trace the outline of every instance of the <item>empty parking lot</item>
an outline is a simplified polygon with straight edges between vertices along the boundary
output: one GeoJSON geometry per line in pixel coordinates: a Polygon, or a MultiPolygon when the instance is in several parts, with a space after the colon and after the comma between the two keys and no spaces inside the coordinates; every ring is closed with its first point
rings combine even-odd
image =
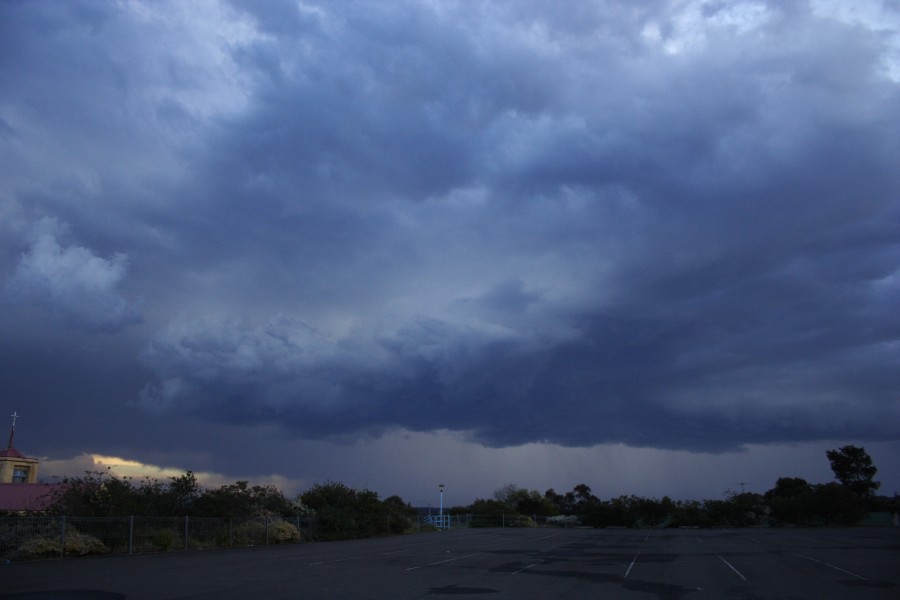
{"type": "Polygon", "coordinates": [[[389,538],[257,548],[44,561],[0,566],[0,598],[7,600],[126,598],[130,599],[281,598],[425,598],[435,596],[488,596],[494,598],[684,598],[875,599],[900,598],[900,533],[895,529],[598,530],[590,529],[467,529],[389,538]]]}

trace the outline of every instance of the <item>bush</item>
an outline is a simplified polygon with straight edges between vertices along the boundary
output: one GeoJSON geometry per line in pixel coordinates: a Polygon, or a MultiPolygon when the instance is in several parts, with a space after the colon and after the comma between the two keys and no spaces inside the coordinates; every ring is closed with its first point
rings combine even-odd
{"type": "Polygon", "coordinates": [[[297,528],[292,524],[286,521],[279,520],[269,523],[269,542],[276,543],[296,542],[300,540],[300,534],[297,528]]]}
{"type": "MultiPolygon", "coordinates": [[[[60,540],[52,538],[40,537],[27,540],[13,553],[12,559],[17,560],[28,560],[57,557],[61,555],[60,540]]],[[[83,556],[91,554],[106,554],[110,549],[95,537],[72,530],[66,534],[65,545],[65,554],[70,555],[83,556]]]]}
{"type": "Polygon", "coordinates": [[[370,537],[389,533],[389,518],[392,513],[399,515],[412,510],[398,498],[389,498],[386,505],[380,501],[376,492],[367,489],[357,490],[350,488],[342,483],[329,481],[323,484],[317,484],[299,497],[303,505],[316,511],[317,521],[315,537],[320,540],[337,540],[370,537]]]}
{"type": "Polygon", "coordinates": [[[253,519],[248,519],[233,527],[233,544],[240,545],[252,546],[265,543],[265,525],[261,520],[253,519]]]}
{"type": "Polygon", "coordinates": [[[179,532],[172,529],[165,528],[154,530],[150,538],[154,548],[163,551],[168,551],[180,546],[183,546],[183,539],[179,532]]]}
{"type": "Polygon", "coordinates": [[[405,533],[413,528],[413,524],[412,520],[404,515],[390,514],[388,523],[390,532],[394,534],[401,534],[405,533]]]}
{"type": "Polygon", "coordinates": [[[47,538],[31,538],[20,545],[18,549],[13,552],[11,556],[12,560],[25,560],[56,557],[61,553],[59,540],[55,540],[47,538]]]}
{"type": "Polygon", "coordinates": [[[95,537],[75,531],[67,533],[65,541],[65,553],[81,556],[92,554],[104,554],[109,552],[108,547],[95,537]]]}
{"type": "Polygon", "coordinates": [[[579,525],[579,518],[574,515],[557,515],[546,518],[546,523],[549,525],[567,527],[573,527],[579,525]]]}

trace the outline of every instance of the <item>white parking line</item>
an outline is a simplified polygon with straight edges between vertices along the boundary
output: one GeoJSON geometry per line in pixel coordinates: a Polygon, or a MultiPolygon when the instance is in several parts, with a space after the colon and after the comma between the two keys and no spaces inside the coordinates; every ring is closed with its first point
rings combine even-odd
{"type": "Polygon", "coordinates": [[[627,578],[635,563],[637,559],[640,554],[640,552],[638,552],[633,559],[627,569],[625,573],[624,578],[627,578]]]}
{"type": "Polygon", "coordinates": [[[747,578],[740,573],[737,569],[722,557],[719,554],[714,555],[718,558],[725,564],[740,577],[741,577],[742,580],[747,581],[747,578]]]}
{"type": "Polygon", "coordinates": [[[554,534],[549,535],[542,537],[536,539],[538,540],[542,540],[547,539],[561,535],[560,533],[556,533],[554,534]]]}
{"type": "Polygon", "coordinates": [[[421,565],[413,567],[407,568],[406,571],[416,570],[425,567],[432,566],[466,558],[480,554],[481,553],[475,553],[467,555],[453,558],[452,558],[432,563],[425,565],[421,565]]]}
{"type": "Polygon", "coordinates": [[[517,574],[523,571],[531,568],[531,567],[535,566],[540,563],[535,563],[528,565],[525,567],[510,574],[517,574]]]}
{"type": "Polygon", "coordinates": [[[855,573],[826,562],[818,560],[814,558],[800,554],[795,553],[796,556],[818,563],[836,570],[850,575],[864,581],[868,581],[868,579],[855,573]]]}

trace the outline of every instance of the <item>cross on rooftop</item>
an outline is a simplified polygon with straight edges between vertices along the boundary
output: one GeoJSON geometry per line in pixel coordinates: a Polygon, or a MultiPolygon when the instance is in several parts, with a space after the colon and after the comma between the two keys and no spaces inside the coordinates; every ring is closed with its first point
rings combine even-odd
{"type": "Polygon", "coordinates": [[[12,425],[9,438],[8,448],[12,448],[13,446],[14,435],[15,429],[15,425],[16,421],[19,416],[16,411],[11,415],[12,419],[12,425]]]}

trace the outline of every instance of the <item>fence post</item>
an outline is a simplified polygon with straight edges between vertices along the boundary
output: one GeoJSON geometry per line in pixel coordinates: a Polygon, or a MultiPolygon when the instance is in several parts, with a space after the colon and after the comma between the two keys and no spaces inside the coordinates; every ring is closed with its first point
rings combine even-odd
{"type": "Polygon", "coordinates": [[[66,523],[66,516],[64,515],[61,520],[61,552],[60,556],[63,557],[65,556],[65,545],[66,523]]]}
{"type": "Polygon", "coordinates": [[[134,516],[132,515],[129,519],[129,539],[128,546],[129,550],[128,553],[133,555],[133,543],[134,521],[134,516]]]}
{"type": "Polygon", "coordinates": [[[186,514],[185,519],[184,525],[185,533],[185,550],[189,550],[189,518],[186,514]]]}

